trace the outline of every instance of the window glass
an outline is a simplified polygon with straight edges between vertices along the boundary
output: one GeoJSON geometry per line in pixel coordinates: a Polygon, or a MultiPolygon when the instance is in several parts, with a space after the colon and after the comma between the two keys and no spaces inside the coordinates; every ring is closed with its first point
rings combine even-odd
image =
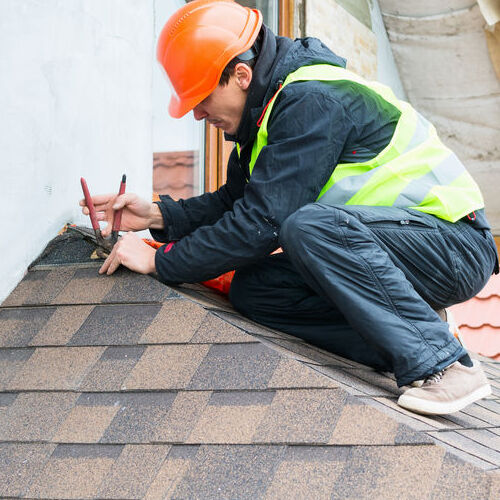
{"type": "Polygon", "coordinates": [[[261,11],[263,15],[263,20],[266,25],[273,30],[274,34],[278,32],[278,0],[237,0],[237,3],[251,8],[255,8],[261,11]]]}

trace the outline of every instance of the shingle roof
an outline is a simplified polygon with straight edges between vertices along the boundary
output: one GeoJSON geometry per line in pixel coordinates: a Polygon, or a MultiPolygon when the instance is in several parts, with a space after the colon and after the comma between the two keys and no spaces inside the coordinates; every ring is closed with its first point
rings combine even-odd
{"type": "Polygon", "coordinates": [[[151,278],[121,269],[112,277],[99,276],[95,264],[75,265],[35,265],[0,308],[0,496],[31,498],[250,498],[499,498],[500,370],[497,363],[484,363],[493,384],[494,396],[452,416],[432,418],[414,415],[395,405],[399,390],[391,377],[313,347],[297,339],[253,323],[235,312],[225,298],[197,284],[170,288],[151,278]]]}

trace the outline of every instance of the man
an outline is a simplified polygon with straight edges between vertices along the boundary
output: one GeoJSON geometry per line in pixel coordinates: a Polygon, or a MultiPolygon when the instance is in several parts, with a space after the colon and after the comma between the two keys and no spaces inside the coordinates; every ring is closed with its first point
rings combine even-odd
{"type": "Polygon", "coordinates": [[[483,209],[480,190],[455,155],[440,143],[433,127],[408,104],[397,100],[387,87],[365,81],[344,69],[345,62],[316,39],[292,40],[276,36],[262,24],[260,12],[243,7],[229,0],[195,0],[184,6],[169,19],[159,38],[157,56],[174,90],[168,112],[177,119],[192,110],[197,121],[203,119],[226,132],[226,139],[237,142],[228,162],[227,183],[216,192],[176,202],[166,195],[153,205],[133,195],[94,197],[100,220],[111,221],[112,210],[123,207],[122,230],[131,231],[150,228],[156,240],[178,243],[152,250],[131,232],[124,235],[99,272],[112,274],[120,264],[142,273],[156,272],[165,283],[198,282],[236,268],[229,297],[236,309],[254,320],[302,338],[332,352],[385,371],[394,372],[399,387],[423,380],[423,385],[406,390],[398,404],[413,411],[430,414],[448,414],[490,394],[490,386],[478,363],[473,362],[436,311],[474,296],[498,267],[496,250],[483,209]],[[269,256],[280,246],[284,253],[269,256]]]}

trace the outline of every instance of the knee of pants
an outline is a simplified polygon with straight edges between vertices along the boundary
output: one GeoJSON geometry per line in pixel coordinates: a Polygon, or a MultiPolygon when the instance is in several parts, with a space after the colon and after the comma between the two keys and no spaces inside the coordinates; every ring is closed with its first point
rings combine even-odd
{"type": "Polygon", "coordinates": [[[321,225],[328,224],[328,230],[331,231],[336,227],[335,221],[340,217],[341,208],[317,203],[311,203],[301,208],[289,216],[283,223],[280,230],[279,242],[281,247],[293,257],[294,250],[298,250],[308,246],[308,241],[316,239],[322,230],[321,225]]]}

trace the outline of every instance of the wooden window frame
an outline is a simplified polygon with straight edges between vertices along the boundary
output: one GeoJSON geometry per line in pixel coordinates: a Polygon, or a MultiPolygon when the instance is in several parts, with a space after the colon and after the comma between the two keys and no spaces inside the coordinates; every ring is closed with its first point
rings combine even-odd
{"type": "MultiPolygon", "coordinates": [[[[216,190],[224,184],[226,180],[226,167],[228,159],[233,147],[233,143],[224,141],[224,137],[223,132],[211,125],[207,124],[205,126],[204,185],[205,192],[212,192],[216,190]]],[[[292,37],[294,32],[293,28],[294,10],[294,0],[278,0],[278,29],[279,35],[283,36],[292,37]]]]}

